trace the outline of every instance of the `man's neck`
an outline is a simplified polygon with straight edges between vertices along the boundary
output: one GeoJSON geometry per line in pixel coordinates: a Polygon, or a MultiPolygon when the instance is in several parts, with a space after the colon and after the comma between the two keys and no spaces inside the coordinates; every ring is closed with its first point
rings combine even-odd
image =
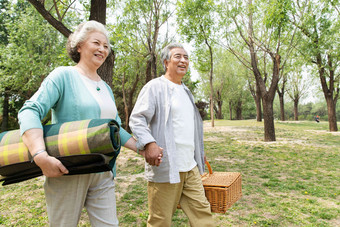
{"type": "Polygon", "coordinates": [[[184,77],[179,75],[175,76],[171,75],[167,73],[163,76],[172,82],[176,84],[177,84],[181,85],[182,83],[182,78],[184,77]]]}

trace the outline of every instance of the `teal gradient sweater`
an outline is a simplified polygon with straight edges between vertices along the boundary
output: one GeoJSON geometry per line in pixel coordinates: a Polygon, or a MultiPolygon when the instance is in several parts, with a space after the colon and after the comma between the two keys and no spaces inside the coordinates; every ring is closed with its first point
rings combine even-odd
{"type": "MultiPolygon", "coordinates": [[[[42,128],[41,120],[46,116],[51,108],[52,124],[89,119],[99,119],[101,115],[99,106],[86,87],[81,78],[81,76],[73,66],[65,66],[63,67],[59,67],[52,71],[49,76],[45,78],[37,92],[28,100],[25,103],[18,113],[21,135],[26,131],[33,128],[42,128]]],[[[120,130],[121,144],[124,145],[132,136],[122,128],[120,130]]],[[[121,120],[118,115],[111,117],[114,119],[121,125],[121,120]]],[[[114,102],[115,102],[111,88],[105,83],[114,102]]]]}

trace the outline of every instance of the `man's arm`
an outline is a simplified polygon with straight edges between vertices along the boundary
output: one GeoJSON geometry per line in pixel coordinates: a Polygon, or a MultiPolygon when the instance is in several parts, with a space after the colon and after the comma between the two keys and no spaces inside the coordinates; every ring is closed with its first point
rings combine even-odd
{"type": "Polygon", "coordinates": [[[155,95],[151,91],[150,86],[144,86],[139,95],[130,117],[129,125],[134,135],[137,139],[136,147],[140,150],[145,152],[145,156],[146,160],[150,165],[154,165],[158,166],[162,161],[158,158],[163,156],[163,149],[157,145],[155,140],[151,133],[151,131],[148,126],[155,113],[155,95]]]}

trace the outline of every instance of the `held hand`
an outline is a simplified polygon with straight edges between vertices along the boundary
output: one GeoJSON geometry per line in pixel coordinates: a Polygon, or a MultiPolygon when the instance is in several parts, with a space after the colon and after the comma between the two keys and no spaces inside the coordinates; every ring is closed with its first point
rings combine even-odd
{"type": "Polygon", "coordinates": [[[140,150],[139,149],[138,154],[143,156],[145,159],[145,150],[140,150]]]}
{"type": "Polygon", "coordinates": [[[155,142],[154,142],[147,144],[145,147],[145,158],[147,162],[148,163],[153,166],[158,166],[161,164],[162,160],[163,152],[163,148],[159,147],[155,142]]]}
{"type": "MultiPolygon", "coordinates": [[[[161,152],[158,157],[158,163],[156,160],[156,166],[157,166],[161,165],[159,164],[162,163],[162,158],[163,154],[161,152]]],[[[142,155],[145,159],[145,150],[139,150],[139,154],[142,155]]]]}
{"type": "Polygon", "coordinates": [[[46,177],[59,177],[65,174],[68,174],[68,170],[66,168],[59,160],[54,157],[50,156],[45,152],[45,153],[40,154],[34,158],[34,162],[40,167],[43,173],[46,177]]]}

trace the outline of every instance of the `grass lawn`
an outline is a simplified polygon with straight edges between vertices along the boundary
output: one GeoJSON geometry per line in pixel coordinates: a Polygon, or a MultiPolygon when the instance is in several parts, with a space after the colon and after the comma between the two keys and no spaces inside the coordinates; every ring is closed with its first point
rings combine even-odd
{"type": "MultiPolygon", "coordinates": [[[[216,226],[340,226],[340,132],[328,133],[328,122],[275,122],[277,142],[263,142],[263,122],[257,122],[253,120],[245,120],[241,121],[216,121],[213,129],[209,122],[205,122],[205,148],[207,157],[214,171],[227,172],[241,172],[243,197],[224,214],[213,213],[216,226]]],[[[147,204],[146,182],[143,177],[144,163],[142,158],[127,150],[123,150],[117,161],[118,175],[116,179],[117,210],[121,226],[146,226],[146,220],[148,215],[147,204]]],[[[48,222],[43,189],[43,177],[7,186],[0,186],[0,226],[46,226],[48,222]]],[[[190,226],[182,210],[177,210],[173,219],[173,226],[190,226]]],[[[90,226],[85,209],[81,217],[80,226],[90,226]]]]}

